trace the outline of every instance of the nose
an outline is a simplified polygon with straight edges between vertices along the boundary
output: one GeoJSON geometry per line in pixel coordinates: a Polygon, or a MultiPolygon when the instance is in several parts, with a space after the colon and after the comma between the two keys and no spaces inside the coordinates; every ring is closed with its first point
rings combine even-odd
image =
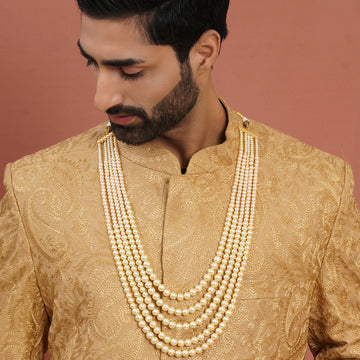
{"type": "Polygon", "coordinates": [[[96,84],[96,93],[94,99],[94,104],[96,109],[102,112],[104,112],[113,106],[123,103],[123,97],[119,88],[120,82],[116,75],[111,72],[99,72],[97,77],[96,84]]]}

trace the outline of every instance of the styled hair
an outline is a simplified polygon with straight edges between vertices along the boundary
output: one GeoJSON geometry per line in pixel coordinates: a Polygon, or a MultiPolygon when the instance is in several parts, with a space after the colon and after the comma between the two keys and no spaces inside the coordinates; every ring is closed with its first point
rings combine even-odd
{"type": "Polygon", "coordinates": [[[77,0],[78,5],[82,13],[92,18],[99,19],[105,19],[120,20],[132,18],[136,20],[141,32],[150,43],[158,45],[169,45],[174,48],[180,63],[185,62],[188,58],[190,50],[204,32],[210,29],[217,31],[223,41],[228,34],[226,18],[230,0],[77,0]]]}

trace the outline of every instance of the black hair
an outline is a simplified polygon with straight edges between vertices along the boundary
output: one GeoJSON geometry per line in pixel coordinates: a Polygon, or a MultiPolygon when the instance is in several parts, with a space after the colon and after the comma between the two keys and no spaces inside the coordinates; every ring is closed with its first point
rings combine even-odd
{"type": "Polygon", "coordinates": [[[183,63],[188,59],[189,51],[206,30],[212,29],[218,32],[222,41],[228,34],[226,18],[230,0],[77,0],[78,5],[82,13],[90,17],[97,19],[107,19],[120,20],[134,17],[140,26],[141,31],[150,42],[157,45],[169,45],[173,47],[180,62],[183,63]]]}

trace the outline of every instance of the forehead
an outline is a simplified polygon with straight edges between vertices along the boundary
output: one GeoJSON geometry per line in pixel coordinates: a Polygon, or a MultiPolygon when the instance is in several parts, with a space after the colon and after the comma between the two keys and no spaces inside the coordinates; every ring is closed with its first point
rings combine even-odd
{"type": "Polygon", "coordinates": [[[97,19],[91,18],[83,14],[81,20],[81,25],[80,42],[85,51],[95,57],[105,58],[124,57],[133,57],[133,56],[146,58],[155,56],[156,54],[169,55],[174,50],[169,46],[158,46],[150,43],[141,32],[136,21],[132,19],[119,20],[107,19],[97,19]]]}

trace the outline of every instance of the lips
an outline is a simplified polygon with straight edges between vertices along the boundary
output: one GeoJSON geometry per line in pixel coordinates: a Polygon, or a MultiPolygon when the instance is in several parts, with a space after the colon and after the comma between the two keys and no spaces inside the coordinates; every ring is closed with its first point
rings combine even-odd
{"type": "Polygon", "coordinates": [[[127,115],[121,116],[109,115],[109,117],[111,121],[112,122],[119,125],[125,125],[129,124],[134,120],[135,116],[136,115],[127,115]]]}

